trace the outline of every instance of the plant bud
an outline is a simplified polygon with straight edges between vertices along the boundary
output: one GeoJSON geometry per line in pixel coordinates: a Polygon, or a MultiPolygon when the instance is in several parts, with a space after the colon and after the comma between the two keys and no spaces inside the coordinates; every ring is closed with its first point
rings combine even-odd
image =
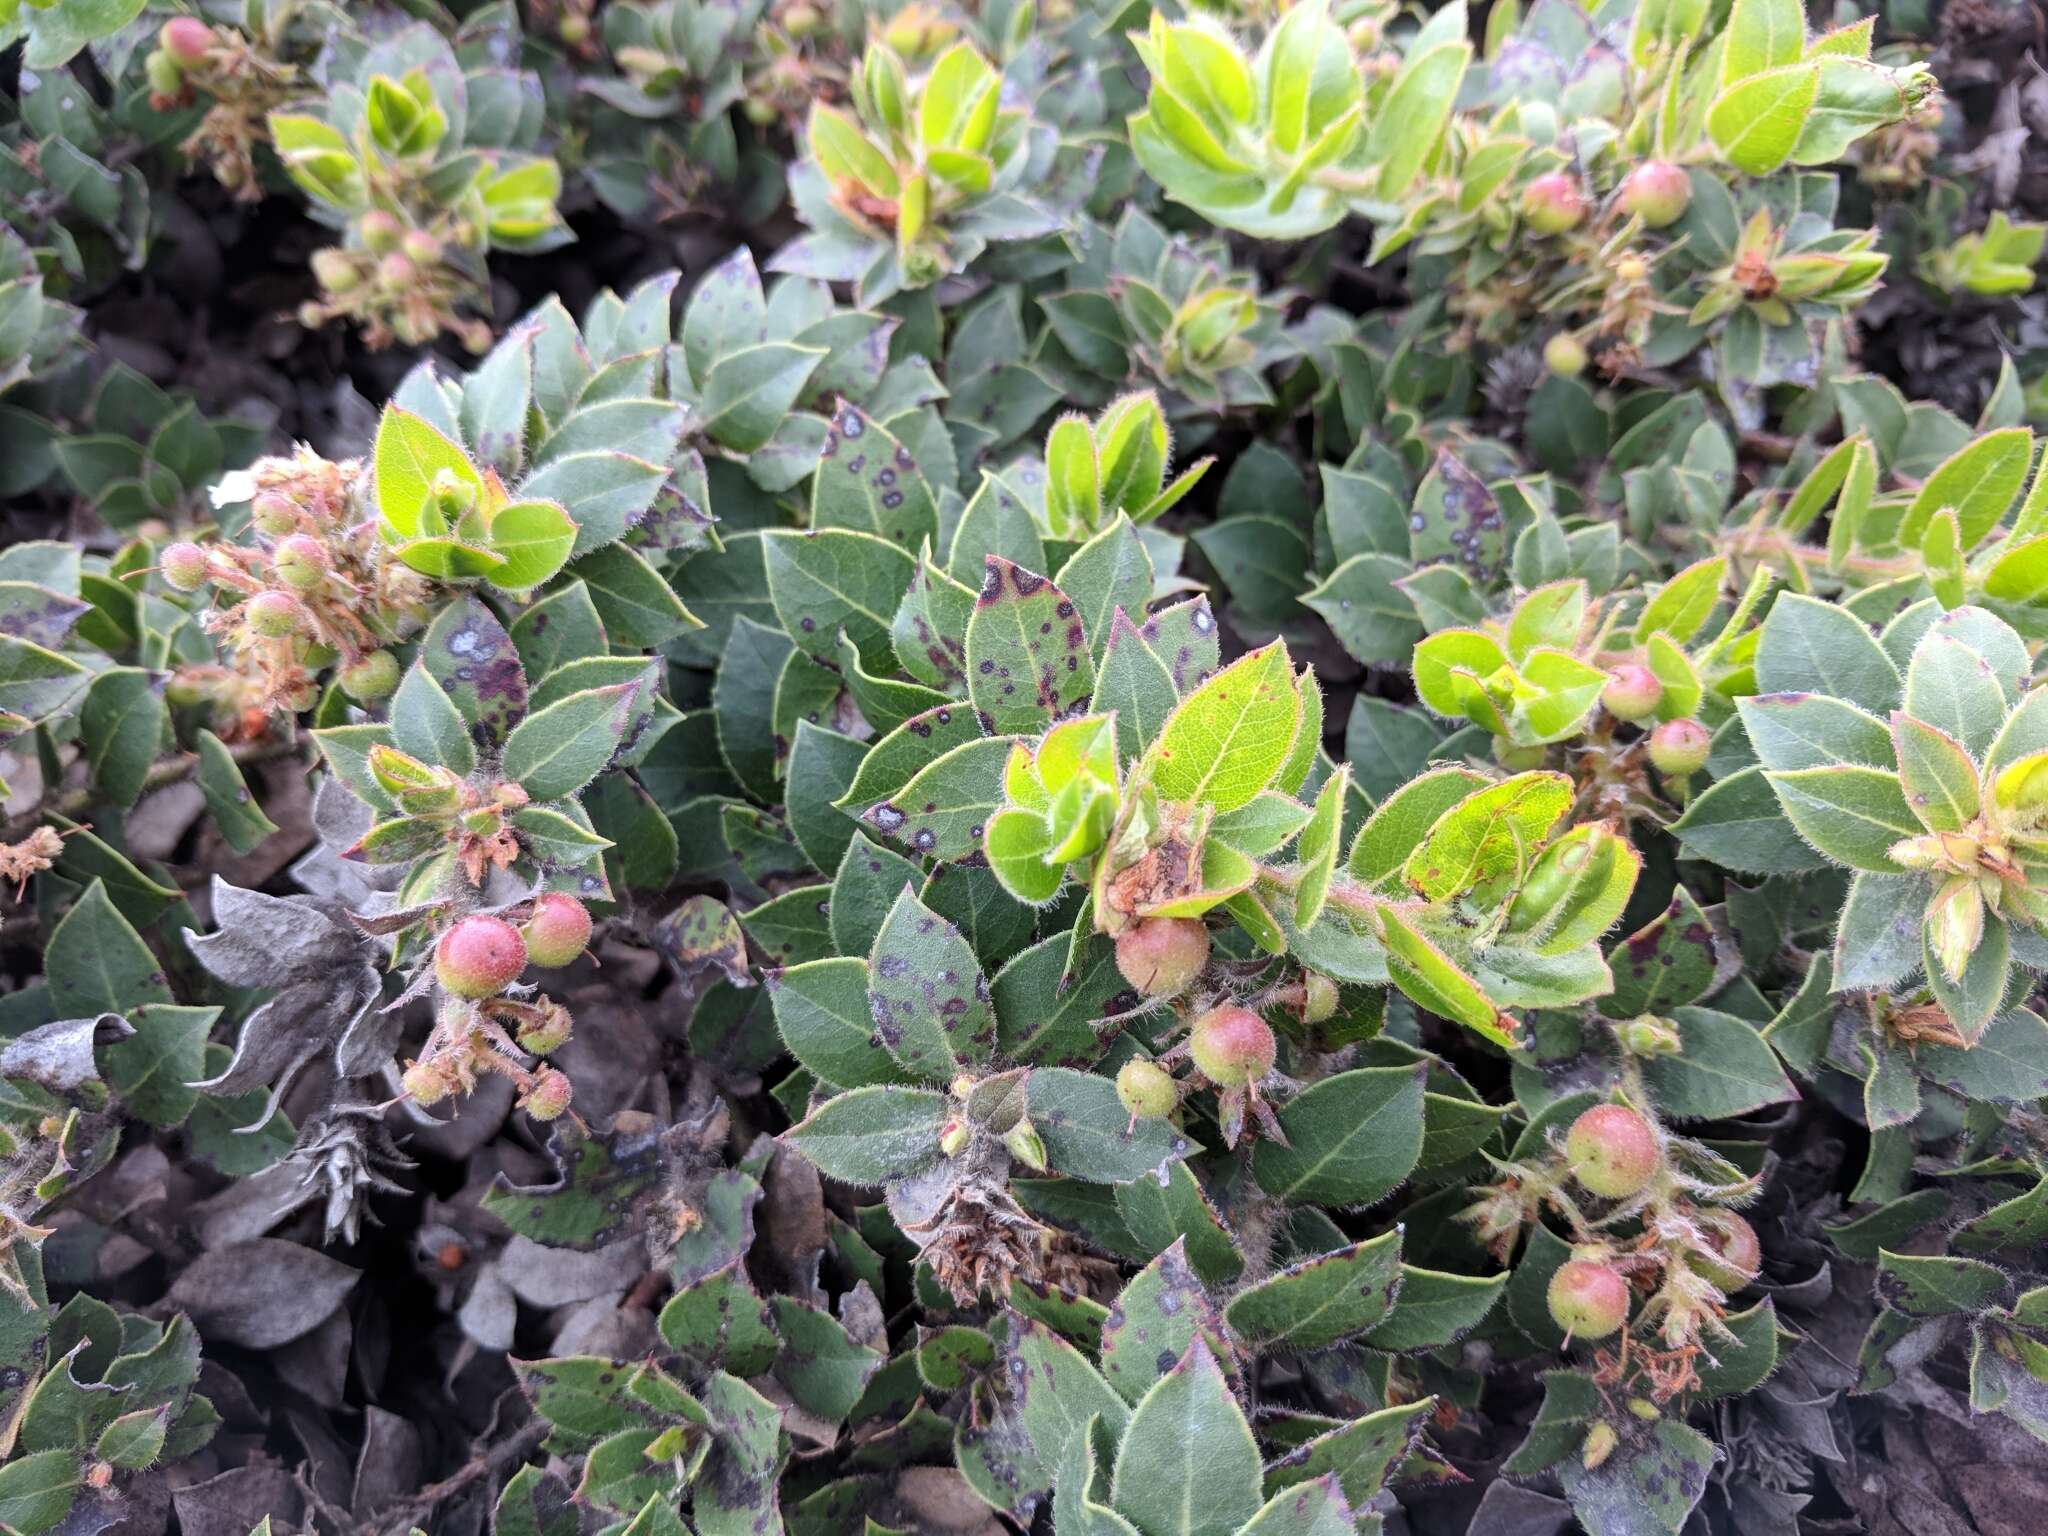
{"type": "Polygon", "coordinates": [[[1632,1396],[1627,1400],[1625,1405],[1629,1413],[1637,1419],[1647,1422],[1655,1422],[1662,1418],[1661,1412],[1653,1402],[1641,1396],[1632,1396]]]}
{"type": "Polygon", "coordinates": [[[278,580],[301,592],[309,591],[319,586],[329,570],[329,559],[326,547],[321,541],[308,535],[291,535],[280,542],[273,553],[273,571],[278,580]]]}
{"type": "Polygon", "coordinates": [[[166,582],[180,592],[193,592],[205,585],[208,579],[209,558],[201,547],[188,541],[181,541],[167,546],[162,558],[161,569],[166,582]]]}
{"type": "Polygon", "coordinates": [[[401,1084],[404,1091],[415,1103],[423,1107],[431,1106],[448,1096],[451,1086],[446,1076],[439,1070],[428,1063],[415,1061],[407,1067],[402,1075],[401,1084]]]}
{"type": "Polygon", "coordinates": [[[1617,1032],[1622,1048],[1630,1054],[1640,1056],[1661,1056],[1677,1054],[1682,1048],[1682,1040],[1677,1030],[1670,1022],[1654,1016],[1644,1015],[1623,1024],[1617,1032]]]}
{"type": "Polygon", "coordinates": [[[573,896],[560,892],[546,892],[537,898],[533,913],[522,929],[528,959],[532,964],[545,968],[557,968],[568,965],[584,952],[592,931],[592,920],[588,909],[573,896]]]}
{"type": "Polygon", "coordinates": [[[1645,282],[1649,273],[1649,265],[1641,256],[1630,254],[1617,259],[1613,270],[1617,279],[1627,285],[1633,286],[1645,282]]]}
{"type": "Polygon", "coordinates": [[[1582,222],[1588,210],[1586,200],[1573,176],[1562,170],[1535,177],[1524,189],[1521,198],[1521,210],[1529,228],[1538,235],[1553,235],[1568,231],[1582,222]]]}
{"type": "Polygon", "coordinates": [[[1644,1190],[1661,1166],[1664,1155],[1654,1127],[1636,1110],[1621,1104],[1601,1104],[1588,1109],[1577,1118],[1566,1135],[1565,1155],[1572,1174],[1589,1192],[1607,1199],[1626,1199],[1644,1190]]]}
{"type": "Polygon", "coordinates": [[[298,524],[297,508],[289,498],[279,492],[267,491],[256,495],[252,505],[252,524],[260,532],[275,538],[294,532],[298,524]]]}
{"type": "Polygon", "coordinates": [[[1602,1339],[1618,1331],[1627,1320],[1631,1301],[1628,1283],[1620,1273],[1607,1264],[1589,1260],[1572,1259],[1559,1267],[1550,1280],[1546,1299],[1553,1321],[1571,1337],[1586,1339],[1602,1339]]]}
{"type": "Polygon", "coordinates": [[[1640,662],[1622,662],[1612,669],[1601,695],[1601,702],[1609,712],[1620,719],[1633,722],[1643,720],[1655,713],[1663,698],[1664,690],[1662,682],[1648,666],[1640,662]]]}
{"type": "Polygon", "coordinates": [[[343,690],[360,703],[369,704],[385,698],[395,691],[401,676],[397,662],[390,652],[380,649],[365,654],[339,671],[338,680],[343,690]]]}
{"type": "Polygon", "coordinates": [[[1003,1144],[1015,1159],[1032,1172],[1039,1174],[1047,1170],[1047,1157],[1042,1139],[1028,1119],[1021,1119],[1002,1135],[1003,1144]]]}
{"type": "Polygon", "coordinates": [[[1589,1430],[1582,1444],[1580,1458],[1582,1466],[1589,1471],[1595,1470],[1607,1460],[1618,1445],[1618,1434],[1612,1426],[1604,1421],[1595,1423],[1589,1430]]]}
{"type": "Polygon", "coordinates": [[[940,1133],[939,1143],[942,1154],[948,1158],[956,1156],[964,1149],[971,1137],[971,1128],[964,1119],[956,1117],[947,1121],[940,1133]]]}
{"type": "Polygon", "coordinates": [[[1319,972],[1306,971],[1303,980],[1304,994],[1302,1008],[1302,1018],[1305,1023],[1314,1024],[1326,1021],[1336,1013],[1339,1005],[1339,988],[1333,979],[1319,972]]]}
{"type": "Polygon", "coordinates": [[[165,22],[158,34],[158,46],[182,67],[201,64],[218,40],[212,28],[198,17],[178,16],[165,22]]]}
{"type": "Polygon", "coordinates": [[[357,227],[363,244],[371,253],[382,254],[397,250],[405,228],[396,216],[382,209],[372,209],[364,213],[358,221],[357,227]]]}
{"type": "Polygon", "coordinates": [[[297,633],[306,617],[306,610],[296,598],[282,591],[270,590],[256,594],[246,605],[245,616],[250,629],[258,635],[275,639],[287,638],[297,633]]]}
{"type": "Polygon", "coordinates": [[[476,999],[495,995],[516,980],[527,964],[527,949],[518,929],[502,918],[475,913],[459,920],[443,933],[435,948],[435,975],[441,986],[457,997],[476,999]]]}
{"type": "Polygon", "coordinates": [[[401,250],[405,256],[421,266],[433,266],[440,262],[444,253],[440,240],[423,230],[414,230],[406,233],[401,239],[401,250]]]}
{"type": "Polygon", "coordinates": [[[1695,1253],[1688,1259],[1688,1267],[1724,1292],[1732,1294],[1743,1289],[1755,1280],[1761,1272],[1762,1256],[1760,1241],[1752,1225],[1736,1212],[1724,1211],[1717,1214],[1717,1225],[1708,1232],[1717,1249],[1717,1257],[1711,1258],[1695,1253]]]}
{"type": "Polygon", "coordinates": [[[1589,359],[1586,347],[1577,337],[1568,332],[1559,332],[1551,337],[1544,347],[1543,358],[1549,371],[1561,377],[1569,378],[1578,376],[1586,367],[1589,359]]]}
{"type": "Polygon", "coordinates": [[[1703,725],[1690,717],[1664,721],[1650,734],[1648,750],[1650,761],[1660,774],[1668,778],[1684,778],[1705,767],[1711,748],[1711,737],[1703,725]]]}
{"type": "Polygon", "coordinates": [[[1654,160],[1638,165],[1623,183],[1619,200],[1623,212],[1640,218],[1648,228],[1662,229],[1676,222],[1687,211],[1692,193],[1690,179],[1682,168],[1670,161],[1654,160]]]}
{"type": "Polygon", "coordinates": [[[1195,1023],[1190,1034],[1190,1053],[1195,1065],[1205,1078],[1219,1087],[1239,1087],[1255,1083],[1272,1070],[1276,1057],[1277,1042],[1270,1027],[1257,1015],[1239,1005],[1225,1004],[1202,1015],[1195,1023]]]}
{"type": "Polygon", "coordinates": [[[525,1096],[523,1107],[531,1118],[544,1122],[558,1118],[568,1109],[572,1096],[572,1087],[567,1076],[555,1068],[546,1068],[541,1071],[525,1096]]]}
{"type": "Polygon", "coordinates": [[[1174,996],[1185,990],[1200,974],[1210,955],[1210,935],[1200,920],[1181,918],[1155,918],[1136,921],[1117,934],[1116,959],[1121,974],[1138,992],[1149,997],[1174,996]]]}
{"type": "Polygon", "coordinates": [[[445,467],[436,471],[431,484],[431,493],[438,507],[450,523],[457,522],[475,507],[477,498],[475,487],[461,479],[451,470],[445,467]]]}
{"type": "Polygon", "coordinates": [[[152,104],[157,105],[155,98],[167,98],[167,104],[158,106],[158,110],[167,110],[169,105],[174,105],[186,88],[183,73],[175,57],[161,49],[150,52],[145,58],[145,77],[152,93],[152,104]]]}
{"type": "Polygon", "coordinates": [[[360,285],[361,275],[356,265],[342,249],[329,246],[315,252],[311,260],[311,267],[316,280],[323,291],[333,295],[352,291],[360,285]]]}
{"type": "Polygon", "coordinates": [[[1178,1104],[1178,1085],[1171,1075],[1153,1062],[1142,1058],[1134,1058],[1120,1067],[1115,1080],[1118,1097],[1125,1109],[1136,1118],[1149,1120],[1165,1118],[1178,1104]]]}

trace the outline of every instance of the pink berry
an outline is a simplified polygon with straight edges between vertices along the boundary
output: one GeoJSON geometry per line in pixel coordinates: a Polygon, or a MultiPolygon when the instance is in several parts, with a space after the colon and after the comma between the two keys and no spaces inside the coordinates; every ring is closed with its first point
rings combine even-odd
{"type": "Polygon", "coordinates": [[[533,913],[522,929],[528,961],[543,968],[556,968],[568,965],[584,952],[592,931],[592,919],[586,907],[573,896],[559,892],[547,892],[536,899],[533,913]]]}
{"type": "Polygon", "coordinates": [[[1689,177],[1681,167],[1669,161],[1653,160],[1638,166],[1623,183],[1618,201],[1624,212],[1641,218],[1648,228],[1662,229],[1676,222],[1687,211],[1692,193],[1689,177]]]}
{"type": "Polygon", "coordinates": [[[572,1089],[568,1078],[557,1069],[548,1068],[541,1071],[528,1091],[522,1105],[534,1120],[549,1121],[557,1118],[567,1110],[571,1101],[572,1089]]]}
{"type": "Polygon", "coordinates": [[[1573,1338],[1598,1339],[1614,1334],[1626,1322],[1630,1307],[1630,1290],[1626,1279],[1611,1266],[1597,1261],[1573,1259],[1560,1266],[1551,1279],[1547,1292],[1547,1305],[1554,1321],[1573,1338]]]}
{"type": "Polygon", "coordinates": [[[246,619],[251,630],[261,636],[277,639],[290,637],[299,630],[306,616],[304,606],[287,592],[271,590],[258,593],[246,604],[246,619]]]}
{"type": "Polygon", "coordinates": [[[320,585],[330,565],[327,549],[321,541],[309,535],[298,534],[287,537],[279,543],[273,553],[273,568],[278,579],[298,591],[308,591],[320,585]]]}
{"type": "Polygon", "coordinates": [[[1591,1193],[1609,1199],[1624,1199],[1639,1193],[1657,1173],[1664,1156],[1654,1127],[1636,1110],[1620,1104],[1602,1104],[1582,1112],[1566,1134],[1565,1155],[1572,1174],[1591,1193]]]}
{"type": "Polygon", "coordinates": [[[1662,700],[1664,692],[1663,683],[1646,664],[1631,661],[1622,663],[1612,669],[1601,696],[1602,704],[1617,718],[1629,721],[1642,720],[1653,714],[1662,700]]]}
{"type": "Polygon", "coordinates": [[[358,219],[357,227],[364,246],[373,253],[384,253],[396,250],[402,239],[405,228],[395,215],[383,209],[370,209],[358,219]]]}
{"type": "Polygon", "coordinates": [[[1195,1066],[1211,1083],[1224,1088],[1245,1086],[1259,1081],[1273,1068],[1276,1057],[1276,1041],[1272,1030],[1257,1014],[1231,1003],[1210,1010],[1195,1021],[1190,1037],[1190,1053],[1195,1066]]]}
{"type": "Polygon", "coordinates": [[[1564,171],[1555,171],[1536,177],[1523,190],[1521,201],[1522,214],[1530,229],[1540,235],[1560,234],[1575,227],[1584,219],[1588,210],[1587,202],[1575,178],[1564,171]]]}
{"type": "Polygon", "coordinates": [[[1704,725],[1690,717],[1664,721],[1649,736],[1648,753],[1652,765],[1666,778],[1684,778],[1705,767],[1711,748],[1711,738],[1704,725]]]}
{"type": "Polygon", "coordinates": [[[179,16],[166,21],[159,31],[158,45],[183,67],[203,63],[208,53],[216,44],[218,39],[213,29],[197,17],[179,16]]]}
{"type": "Polygon", "coordinates": [[[182,592],[192,592],[204,585],[208,578],[208,558],[204,550],[195,543],[180,541],[167,547],[162,557],[161,568],[167,584],[182,592]]]}
{"type": "Polygon", "coordinates": [[[1171,1113],[1178,1103],[1178,1084],[1164,1069],[1143,1058],[1134,1058],[1123,1065],[1115,1080],[1119,1100],[1129,1113],[1141,1119],[1160,1119],[1171,1113]]]}
{"type": "Polygon", "coordinates": [[[1709,1230],[1719,1254],[1718,1260],[1695,1255],[1688,1266],[1727,1294],[1738,1292],[1755,1280],[1761,1271],[1762,1255],[1760,1240],[1752,1225],[1745,1218],[1731,1211],[1718,1212],[1716,1225],[1709,1230]]]}
{"type": "Polygon", "coordinates": [[[431,266],[439,263],[443,255],[443,247],[438,239],[425,231],[416,230],[407,232],[402,238],[401,251],[413,261],[423,266],[431,266]]]}
{"type": "Polygon", "coordinates": [[[252,505],[252,522],[259,532],[275,537],[286,535],[296,530],[298,523],[297,508],[291,500],[280,492],[266,491],[257,495],[252,505]]]}
{"type": "Polygon", "coordinates": [[[458,997],[477,999],[493,996],[515,981],[528,963],[527,949],[518,929],[500,917],[478,914],[462,918],[443,933],[435,949],[435,977],[446,990],[458,997]]]}
{"type": "Polygon", "coordinates": [[[1121,930],[1116,939],[1116,960],[1123,977],[1141,994],[1152,997],[1176,995],[1185,990],[1199,975],[1209,959],[1210,937],[1206,926],[1197,920],[1181,918],[1142,919],[1121,930]]]}

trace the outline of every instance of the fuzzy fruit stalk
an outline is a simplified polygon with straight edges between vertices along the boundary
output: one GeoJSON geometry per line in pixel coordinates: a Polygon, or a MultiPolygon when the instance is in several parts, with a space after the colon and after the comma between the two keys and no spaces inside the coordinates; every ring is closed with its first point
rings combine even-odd
{"type": "Polygon", "coordinates": [[[1630,1310],[1630,1291],[1626,1279],[1610,1265],[1590,1260],[1573,1259],[1560,1266],[1552,1277],[1547,1290],[1547,1305],[1554,1322],[1571,1337],[1583,1339],[1603,1339],[1620,1329],[1626,1321],[1630,1310]]]}
{"type": "Polygon", "coordinates": [[[1161,1119],[1171,1113],[1178,1103],[1178,1086],[1172,1076],[1153,1062],[1135,1057],[1119,1069],[1115,1082],[1119,1100],[1128,1112],[1137,1119],[1161,1119]]]}
{"type": "Polygon", "coordinates": [[[1556,171],[1536,177],[1524,188],[1521,199],[1521,209],[1527,226],[1538,235],[1555,235],[1571,230],[1582,222],[1588,211],[1587,202],[1575,178],[1566,172],[1556,171]]]}
{"type": "Polygon", "coordinates": [[[1174,996],[1184,991],[1200,974],[1210,956],[1210,937],[1206,926],[1197,920],[1180,918],[1141,919],[1120,931],[1116,941],[1116,961],[1123,976],[1138,992],[1149,997],[1174,996]]]}
{"type": "Polygon", "coordinates": [[[546,968],[557,968],[568,965],[584,952],[592,931],[592,920],[588,909],[574,897],[562,892],[547,892],[537,898],[533,913],[522,929],[527,957],[531,963],[546,968]]]}
{"type": "Polygon", "coordinates": [[[1621,1104],[1605,1104],[1588,1109],[1574,1122],[1566,1136],[1565,1155],[1573,1176],[1591,1193],[1609,1199],[1625,1199],[1637,1194],[1646,1187],[1662,1165],[1663,1155],[1655,1129],[1640,1112],[1621,1104]]]}
{"type": "Polygon", "coordinates": [[[502,918],[478,913],[460,919],[443,933],[435,948],[435,975],[441,986],[457,997],[477,999],[493,996],[515,981],[528,963],[527,947],[518,929],[502,918]]]}
{"type": "Polygon", "coordinates": [[[1654,714],[1663,698],[1664,686],[1653,670],[1642,662],[1622,662],[1612,669],[1601,695],[1601,702],[1611,714],[1625,721],[1640,721],[1654,714]]]}
{"type": "Polygon", "coordinates": [[[1620,206],[1625,213],[1641,218],[1646,226],[1653,229],[1663,229],[1676,222],[1687,211],[1692,193],[1689,177],[1681,167],[1669,161],[1653,160],[1638,166],[1623,183],[1619,196],[1620,206]]]}
{"type": "Polygon", "coordinates": [[[1711,738],[1703,724],[1689,717],[1662,722],[1650,735],[1648,749],[1650,761],[1660,774],[1668,778],[1683,779],[1705,767],[1711,748],[1711,738]]]}
{"type": "Polygon", "coordinates": [[[1227,1004],[1210,1010],[1197,1019],[1189,1036],[1189,1050],[1195,1066],[1209,1082],[1224,1088],[1241,1087],[1256,1083],[1274,1068],[1277,1045],[1273,1031],[1258,1015],[1238,1005],[1227,1004]]]}

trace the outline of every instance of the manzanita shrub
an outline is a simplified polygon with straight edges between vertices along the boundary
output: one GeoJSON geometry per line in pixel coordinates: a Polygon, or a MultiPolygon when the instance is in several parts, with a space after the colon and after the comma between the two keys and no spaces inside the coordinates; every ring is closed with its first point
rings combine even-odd
{"type": "Polygon", "coordinates": [[[2032,104],[1944,97],[1966,23],[1781,0],[1164,6],[592,0],[489,4],[0,0],[0,1453],[0,1532],[1329,1536],[1358,1532],[1733,1536],[2037,1528],[1963,1471],[2040,1480],[2048,1454],[2048,483],[2031,275],[2047,228],[2003,167],[2032,104]],[[209,239],[263,267],[258,350],[293,400],[213,377],[227,314],[132,338],[130,316],[190,282],[209,239]],[[2000,338],[1993,363],[1916,400],[1926,355],[2000,338]]]}

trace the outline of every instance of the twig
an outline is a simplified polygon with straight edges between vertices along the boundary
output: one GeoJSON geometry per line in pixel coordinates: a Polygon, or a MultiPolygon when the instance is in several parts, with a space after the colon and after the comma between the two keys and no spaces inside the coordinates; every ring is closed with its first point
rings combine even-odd
{"type": "Polygon", "coordinates": [[[419,1523],[418,1518],[482,1480],[493,1477],[515,1463],[520,1462],[546,1438],[550,1427],[544,1420],[535,1419],[484,1454],[472,1456],[469,1462],[443,1481],[425,1487],[402,1502],[398,1507],[403,1513],[389,1524],[363,1526],[365,1533],[382,1532],[382,1536],[407,1536],[419,1523]]]}
{"type": "MultiPolygon", "coordinates": [[[[92,786],[82,786],[43,802],[16,817],[0,834],[0,842],[16,841],[53,814],[74,821],[90,810],[98,798],[92,786]]],[[[200,760],[197,753],[177,753],[154,762],[146,774],[142,790],[144,795],[187,779],[196,769],[200,760]]],[[[301,746],[296,732],[284,741],[268,740],[229,747],[230,754],[238,766],[247,767],[293,755],[301,746]]]]}

